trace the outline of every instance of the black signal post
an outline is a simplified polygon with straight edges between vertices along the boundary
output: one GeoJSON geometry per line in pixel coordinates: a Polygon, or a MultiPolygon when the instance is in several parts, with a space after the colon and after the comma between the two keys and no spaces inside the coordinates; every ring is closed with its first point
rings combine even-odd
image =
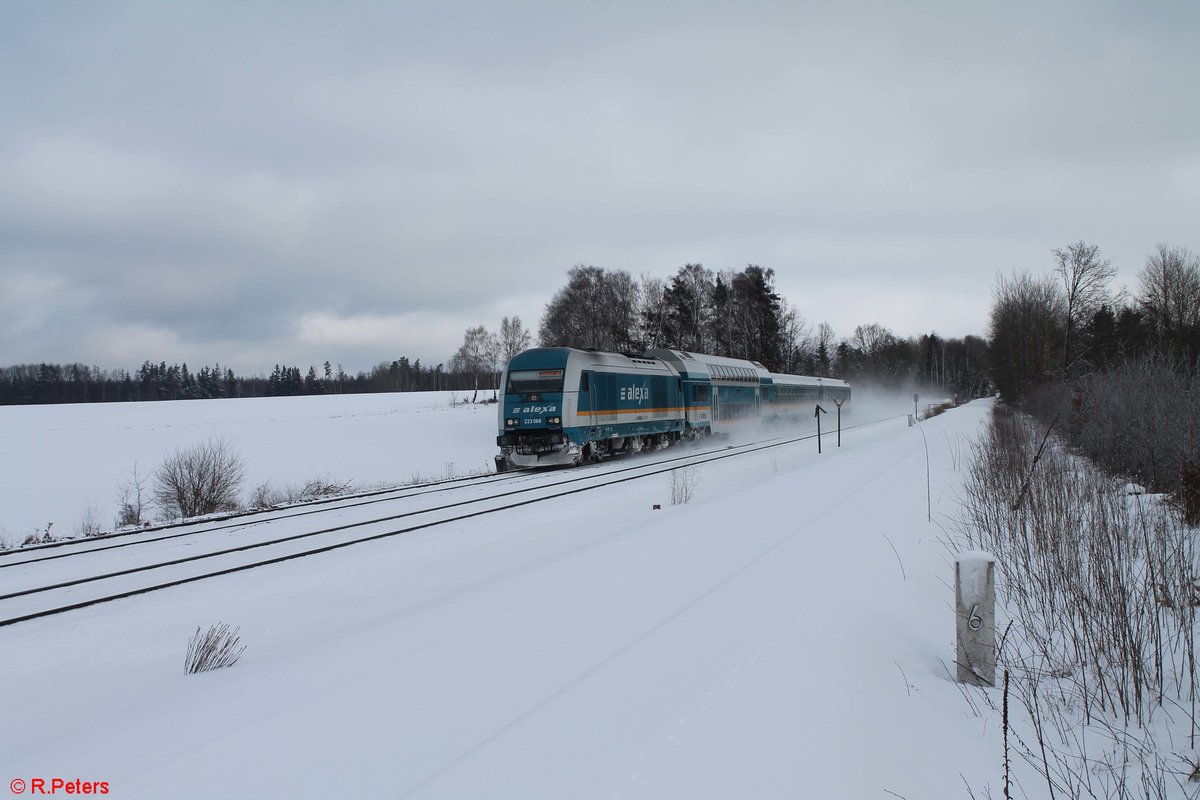
{"type": "Polygon", "coordinates": [[[821,420],[820,415],[828,413],[818,404],[815,407],[814,416],[816,417],[817,425],[818,452],[820,455],[822,451],[821,442],[821,420]]]}
{"type": "Polygon", "coordinates": [[[834,403],[837,409],[836,415],[837,423],[837,445],[840,449],[841,443],[841,408],[845,400],[835,400],[834,403]]]}

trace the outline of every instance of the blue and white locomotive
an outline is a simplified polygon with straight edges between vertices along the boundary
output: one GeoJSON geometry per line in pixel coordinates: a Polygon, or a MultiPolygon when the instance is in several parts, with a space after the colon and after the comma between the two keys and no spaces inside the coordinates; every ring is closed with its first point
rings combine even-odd
{"type": "Polygon", "coordinates": [[[497,471],[518,467],[567,465],[599,460],[613,454],[665,447],[680,440],[727,433],[764,421],[795,420],[812,416],[815,404],[824,401],[848,401],[851,389],[845,381],[770,373],[757,362],[659,348],[638,356],[564,348],[541,348],[524,351],[513,358],[502,375],[503,397],[499,409],[497,471]]]}

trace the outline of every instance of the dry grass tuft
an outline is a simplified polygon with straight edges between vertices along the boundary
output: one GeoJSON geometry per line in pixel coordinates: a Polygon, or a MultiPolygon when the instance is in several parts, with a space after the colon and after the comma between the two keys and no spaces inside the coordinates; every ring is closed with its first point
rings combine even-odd
{"type": "Polygon", "coordinates": [[[226,623],[218,623],[202,633],[198,626],[195,633],[190,639],[185,659],[185,670],[188,675],[229,667],[235,664],[245,650],[245,646],[240,644],[240,628],[231,629],[226,623]]]}

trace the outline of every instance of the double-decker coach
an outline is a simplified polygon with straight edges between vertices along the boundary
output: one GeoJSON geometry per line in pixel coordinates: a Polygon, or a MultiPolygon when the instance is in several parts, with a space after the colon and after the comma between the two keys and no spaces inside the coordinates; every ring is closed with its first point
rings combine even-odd
{"type": "Polygon", "coordinates": [[[770,374],[759,362],[667,349],[648,350],[646,355],[659,358],[670,364],[683,378],[688,407],[688,424],[698,435],[730,433],[760,419],[762,408],[762,387],[769,382],[770,374]]]}
{"type": "Polygon", "coordinates": [[[850,397],[850,386],[844,381],[834,379],[771,373],[769,384],[764,387],[763,420],[796,421],[813,417],[815,406],[823,403],[830,404],[835,401],[847,402],[850,397]]]}

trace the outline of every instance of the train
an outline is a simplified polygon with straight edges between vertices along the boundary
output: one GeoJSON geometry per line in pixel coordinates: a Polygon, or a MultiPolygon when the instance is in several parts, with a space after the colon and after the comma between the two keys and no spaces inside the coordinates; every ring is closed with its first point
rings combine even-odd
{"type": "Polygon", "coordinates": [[[759,362],[667,349],[651,349],[639,356],[562,347],[528,349],[512,358],[501,376],[503,395],[498,408],[496,471],[518,468],[573,465],[598,461],[616,454],[663,448],[677,442],[727,434],[755,425],[813,417],[816,404],[846,404],[850,399],[851,387],[842,380],[771,373],[759,362]]]}

